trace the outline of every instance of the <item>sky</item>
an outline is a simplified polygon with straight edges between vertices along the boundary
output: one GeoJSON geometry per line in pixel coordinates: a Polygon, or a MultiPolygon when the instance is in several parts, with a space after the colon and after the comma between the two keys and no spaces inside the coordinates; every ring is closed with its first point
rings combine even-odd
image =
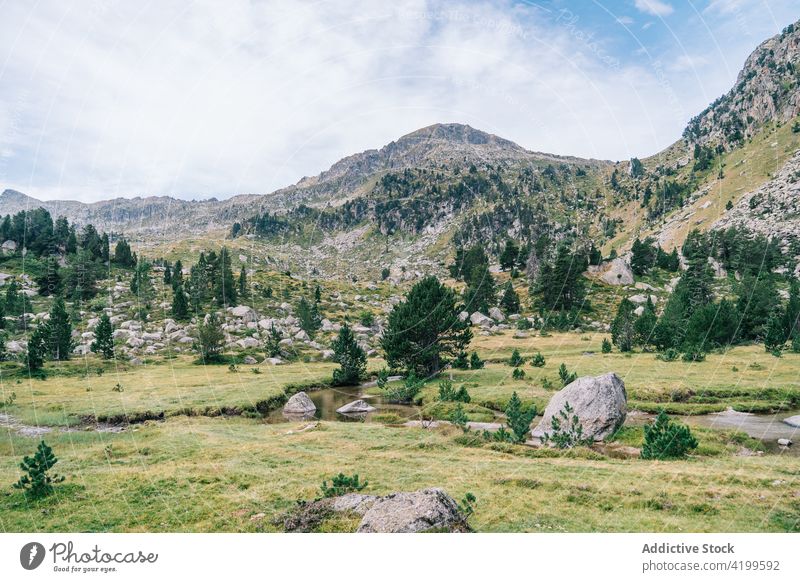
{"type": "Polygon", "coordinates": [[[169,195],[187,199],[222,198],[241,193],[267,193],[322,171],[344,156],[384,145],[412,131],[434,123],[463,122],[541,152],[614,160],[654,154],[678,139],[687,121],[732,86],[747,55],[760,43],[800,17],[797,0],[566,0],[522,1],[412,0],[378,1],[228,0],[224,1],[0,0],[0,190],[10,187],[41,199],[74,199],[88,202],[119,197],[169,195]]]}

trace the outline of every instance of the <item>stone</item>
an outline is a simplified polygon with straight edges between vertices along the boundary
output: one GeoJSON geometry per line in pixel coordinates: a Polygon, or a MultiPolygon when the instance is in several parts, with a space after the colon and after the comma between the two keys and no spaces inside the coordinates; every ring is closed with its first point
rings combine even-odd
{"type": "Polygon", "coordinates": [[[614,433],[624,423],[627,412],[627,398],[624,383],[614,372],[595,377],[582,377],[563,388],[552,397],[545,410],[542,420],[532,432],[532,437],[541,439],[545,433],[550,431],[552,418],[564,409],[565,404],[569,403],[577,416],[583,429],[583,436],[598,441],[602,441],[614,433]]]}
{"type": "Polygon", "coordinates": [[[296,415],[312,415],[316,410],[316,406],[305,392],[298,392],[289,399],[284,406],[283,411],[285,414],[296,415]]]}
{"type": "Polygon", "coordinates": [[[6,345],[6,352],[13,354],[19,354],[25,351],[26,348],[19,342],[11,340],[6,345]]]}
{"type": "Polygon", "coordinates": [[[470,320],[473,325],[477,325],[481,326],[488,325],[493,325],[493,320],[485,315],[481,313],[476,311],[470,315],[470,320]]]}
{"type": "Polygon", "coordinates": [[[363,414],[375,411],[377,409],[371,406],[363,400],[360,399],[349,403],[337,409],[337,412],[341,414],[363,414]]]}
{"type": "Polygon", "coordinates": [[[247,365],[253,365],[257,364],[257,360],[253,357],[251,356],[247,356],[243,359],[243,363],[247,365]]]}
{"type": "Polygon", "coordinates": [[[272,365],[280,365],[284,363],[282,359],[280,358],[275,357],[271,357],[264,360],[264,363],[272,365]]]}
{"type": "Polygon", "coordinates": [[[777,444],[781,446],[786,447],[792,446],[793,442],[789,439],[785,438],[781,438],[777,440],[777,444]]]}
{"type": "Polygon", "coordinates": [[[714,277],[718,279],[726,279],[728,276],[726,269],[717,261],[712,257],[708,257],[708,262],[712,270],[714,277]]]}
{"type": "Polygon", "coordinates": [[[298,332],[293,336],[295,340],[302,341],[307,341],[310,339],[308,335],[304,330],[301,330],[298,332]]]}
{"type": "Polygon", "coordinates": [[[457,502],[438,487],[411,492],[395,493],[376,499],[364,515],[357,529],[358,533],[417,533],[429,531],[470,531],[460,511],[457,502]]]}
{"type": "Polygon", "coordinates": [[[236,342],[237,345],[244,349],[253,348],[260,346],[260,342],[256,338],[250,337],[245,338],[241,339],[236,342]]]}
{"type": "Polygon", "coordinates": [[[242,319],[246,322],[257,321],[257,314],[251,307],[243,305],[233,307],[228,309],[232,316],[242,319]]]}
{"type": "Polygon", "coordinates": [[[468,318],[469,320],[470,315],[468,312],[464,311],[460,312],[458,317],[461,322],[466,321],[468,318]]]}
{"type": "Polygon", "coordinates": [[[800,428],[800,415],[794,415],[796,416],[789,417],[783,420],[782,422],[788,425],[796,428],[800,428]]]}
{"type": "Polygon", "coordinates": [[[601,280],[610,285],[632,285],[634,281],[633,273],[628,262],[623,257],[618,257],[601,265],[602,274],[601,280]]]}
{"type": "Polygon", "coordinates": [[[505,322],[506,318],[502,311],[497,307],[491,307],[489,310],[489,315],[494,321],[499,322],[505,322]]]}

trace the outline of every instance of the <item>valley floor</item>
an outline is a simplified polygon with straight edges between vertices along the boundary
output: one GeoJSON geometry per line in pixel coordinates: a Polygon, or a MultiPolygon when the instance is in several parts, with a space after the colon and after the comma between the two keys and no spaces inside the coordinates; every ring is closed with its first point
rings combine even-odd
{"type": "MultiPolygon", "coordinates": [[[[764,451],[762,443],[741,433],[694,427],[700,446],[688,460],[653,462],[581,448],[566,452],[487,442],[450,426],[430,430],[398,426],[396,417],[368,423],[320,422],[314,429],[299,431],[306,423],[268,424],[261,415],[280,406],[298,386],[318,387],[329,378],[334,364],[320,362],[229,367],[196,365],[187,356],[120,368],[91,357],[49,368],[46,380],[22,378],[6,370],[2,377],[2,400],[17,396],[1,409],[0,428],[0,531],[282,531],[280,516],[301,501],[317,498],[322,481],[338,473],[357,473],[370,483],[365,493],[378,494],[439,486],[459,500],[469,491],[479,499],[471,523],[477,531],[800,531],[800,456],[764,451]],[[10,485],[17,480],[20,457],[33,452],[43,428],[50,431],[42,435],[58,456],[57,472],[68,477],[50,498],[30,503],[10,485]],[[125,416],[138,422],[123,426],[115,424],[125,416]]],[[[698,363],[662,362],[649,353],[601,354],[602,335],[557,334],[514,339],[510,331],[498,336],[478,336],[472,345],[488,363],[482,370],[453,371],[454,386],[466,385],[473,399],[467,410],[472,421],[496,420],[514,390],[541,411],[560,385],[557,370],[561,363],[582,376],[614,371],[625,379],[630,408],[694,414],[735,408],[750,411],[798,409],[800,356],[792,353],[776,359],[758,346],[737,347],[698,363]],[[542,369],[524,363],[525,379],[513,379],[506,361],[516,346],[525,357],[541,351],[547,362],[542,369]]],[[[449,407],[436,401],[437,379],[423,389],[420,409],[425,417],[446,418],[449,407]]],[[[641,447],[642,427],[628,425],[617,435],[618,447],[641,447]]],[[[357,523],[339,519],[322,529],[352,531],[357,523]]],[[[373,358],[369,369],[378,370],[384,363],[373,358]]]]}

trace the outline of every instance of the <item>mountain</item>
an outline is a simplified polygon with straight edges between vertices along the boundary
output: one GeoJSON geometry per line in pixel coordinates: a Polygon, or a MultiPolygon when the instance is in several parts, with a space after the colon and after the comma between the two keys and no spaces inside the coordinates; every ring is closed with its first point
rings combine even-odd
{"type": "Polygon", "coordinates": [[[800,81],[800,23],[788,25],[781,33],[763,42],[747,59],[738,76],[735,86],[692,120],[683,134],[689,141],[703,145],[714,144],[729,148],[742,143],[753,136],[769,121],[787,122],[800,115],[800,93],[797,88],[800,81]]]}
{"type": "Polygon", "coordinates": [[[384,173],[409,169],[497,165],[508,166],[529,163],[578,163],[601,166],[605,163],[527,151],[515,143],[462,124],[436,124],[413,132],[379,149],[368,150],[346,157],[315,177],[305,177],[296,184],[265,195],[238,195],[222,201],[217,200],[189,201],[166,196],[125,198],[89,203],[74,201],[41,201],[14,190],[7,190],[0,195],[0,215],[43,206],[55,216],[62,215],[79,224],[91,223],[103,230],[160,237],[166,239],[221,229],[228,230],[233,223],[265,211],[287,211],[302,204],[316,206],[338,205],[355,196],[364,194],[384,173]]]}

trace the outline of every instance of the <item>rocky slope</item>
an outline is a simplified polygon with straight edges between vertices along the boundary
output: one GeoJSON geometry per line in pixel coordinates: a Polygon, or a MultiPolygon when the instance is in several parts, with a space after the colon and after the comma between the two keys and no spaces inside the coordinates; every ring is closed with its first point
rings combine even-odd
{"type": "Polygon", "coordinates": [[[797,88],[800,83],[800,22],[789,26],[780,34],[765,41],[748,57],[734,87],[691,121],[683,134],[689,141],[703,145],[721,145],[728,148],[738,145],[758,131],[766,122],[774,120],[784,122],[791,120],[800,114],[800,93],[797,88]]]}

